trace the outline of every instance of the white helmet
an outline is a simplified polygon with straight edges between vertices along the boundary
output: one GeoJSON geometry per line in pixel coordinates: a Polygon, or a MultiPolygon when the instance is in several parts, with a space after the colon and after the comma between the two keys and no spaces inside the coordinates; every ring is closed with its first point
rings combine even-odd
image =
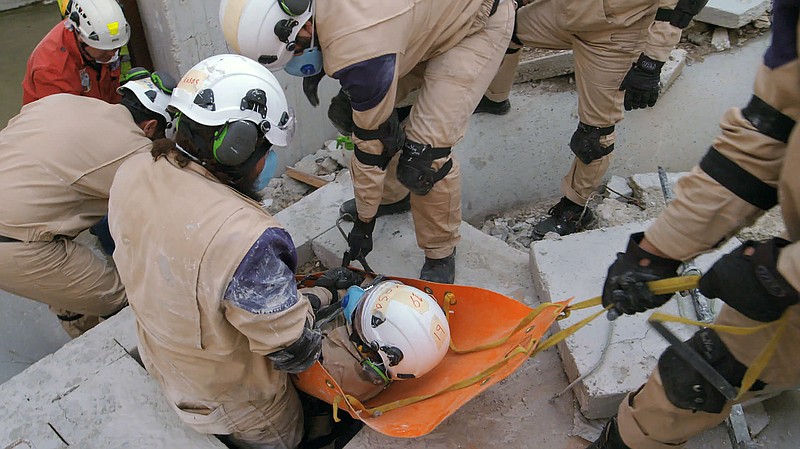
{"type": "Polygon", "coordinates": [[[141,68],[133,68],[128,72],[127,79],[116,91],[122,96],[126,91],[132,92],[143,106],[149,110],[162,116],[165,120],[165,134],[167,138],[171,138],[174,134],[174,122],[173,115],[169,113],[167,109],[171,99],[171,94],[175,87],[176,83],[174,79],[169,75],[162,72],[150,72],[141,68]]]}
{"type": "Polygon", "coordinates": [[[117,0],[70,0],[66,6],[64,12],[67,18],[67,25],[76,30],[80,40],[87,45],[100,50],[112,50],[120,48],[128,43],[130,36],[130,27],[117,0]]]}
{"type": "Polygon", "coordinates": [[[227,42],[235,52],[257,61],[271,70],[278,70],[284,67],[293,56],[296,36],[305,23],[312,17],[312,0],[222,0],[220,6],[220,20],[223,33],[227,42]]]}
{"type": "Polygon", "coordinates": [[[391,379],[407,379],[421,377],[440,363],[448,351],[450,340],[450,332],[448,322],[444,312],[433,297],[419,289],[396,281],[384,281],[367,290],[352,318],[353,327],[366,346],[377,353],[383,362],[384,368],[391,379]]]}
{"type": "MultiPolygon", "coordinates": [[[[198,124],[209,126],[229,125],[235,122],[249,122],[255,125],[271,144],[279,146],[289,145],[293,136],[295,123],[293,111],[289,107],[283,90],[279,82],[271,72],[256,62],[243,56],[230,54],[210,56],[192,67],[182,78],[173,92],[169,106],[198,124]]],[[[237,164],[219,161],[227,165],[237,164]]]]}

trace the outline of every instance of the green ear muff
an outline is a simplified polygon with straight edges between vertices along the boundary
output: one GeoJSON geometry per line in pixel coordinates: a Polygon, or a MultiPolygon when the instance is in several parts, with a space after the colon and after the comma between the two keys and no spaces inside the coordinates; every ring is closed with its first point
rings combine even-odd
{"type": "Polygon", "coordinates": [[[224,125],[215,132],[212,149],[214,158],[220,163],[227,166],[235,166],[244,163],[255,151],[259,135],[257,126],[249,121],[237,120],[224,125]]]}
{"type": "Polygon", "coordinates": [[[302,14],[307,11],[310,5],[312,0],[277,0],[282,10],[288,15],[293,17],[298,16],[302,14]]]}

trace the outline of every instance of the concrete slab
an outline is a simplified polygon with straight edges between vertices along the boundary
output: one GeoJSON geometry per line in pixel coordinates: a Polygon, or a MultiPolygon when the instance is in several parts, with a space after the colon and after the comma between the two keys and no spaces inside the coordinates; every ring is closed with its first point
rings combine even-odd
{"type": "Polygon", "coordinates": [[[705,7],[693,18],[695,20],[727,28],[738,28],[747,24],[755,20],[765,12],[771,3],[769,0],[709,0],[705,7]]]}
{"type": "Polygon", "coordinates": [[[514,83],[520,83],[534,81],[572,73],[574,70],[574,56],[571,50],[558,51],[559,52],[536,58],[521,61],[517,69],[514,83]]]}
{"type": "MultiPolygon", "coordinates": [[[[602,364],[574,389],[581,409],[586,418],[595,419],[613,416],[622,397],[645,382],[667,344],[646,322],[649,312],[632,316],[624,316],[612,323],[601,317],[561,343],[559,349],[568,377],[573,380],[591,371],[603,356],[602,364]],[[604,353],[602,347],[607,340],[609,345],[604,353]]],[[[628,225],[586,232],[567,236],[559,240],[534,242],[531,249],[531,268],[543,301],[560,301],[574,296],[578,301],[600,295],[608,267],[613,260],[616,252],[624,250],[630,233],[646,229],[648,223],[636,223],[628,225]]],[[[666,313],[694,318],[689,298],[678,298],[657,309],[666,313]]],[[[699,257],[695,264],[704,271],[723,253],[730,251],[738,243],[729,241],[720,251],[699,257]]],[[[593,313],[596,308],[573,312],[570,317],[556,323],[556,329],[567,328],[593,313]]],[[[692,335],[697,329],[687,326],[669,325],[683,340],[692,335]]]]}
{"type": "MultiPolygon", "coordinates": [[[[499,239],[490,238],[467,223],[462,221],[461,229],[462,239],[457,249],[456,264],[456,282],[463,285],[474,285],[501,293],[528,304],[533,304],[538,300],[529,274],[527,256],[522,252],[511,248],[499,239]]],[[[376,248],[366,257],[370,266],[378,272],[404,277],[417,277],[424,261],[424,252],[418,248],[410,213],[379,217],[373,236],[376,248]]],[[[324,265],[330,267],[340,266],[343,252],[348,248],[346,242],[334,224],[338,213],[316,214],[316,220],[329,230],[313,240],[313,251],[324,265]]],[[[332,183],[319,190],[331,189],[340,193],[341,187],[332,183]]],[[[301,203],[293,204],[292,209],[314,205],[316,203],[301,203]]],[[[293,212],[299,216],[312,215],[315,210],[293,212]]],[[[341,224],[346,234],[353,224],[346,222],[341,224]]],[[[338,205],[344,200],[340,199],[332,201],[338,205]]]]}
{"type": "Polygon", "coordinates": [[[683,71],[686,65],[687,51],[682,49],[673,49],[671,52],[669,57],[662,68],[659,84],[659,96],[663,95],[668,90],[683,71]]]}

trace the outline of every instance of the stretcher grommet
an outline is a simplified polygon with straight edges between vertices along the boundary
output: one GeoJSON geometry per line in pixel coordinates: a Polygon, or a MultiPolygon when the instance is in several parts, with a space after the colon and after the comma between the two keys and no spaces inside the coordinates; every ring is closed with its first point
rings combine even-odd
{"type": "Polygon", "coordinates": [[[431,295],[433,295],[433,291],[430,287],[426,286],[425,286],[423,290],[428,294],[431,295]]]}
{"type": "Polygon", "coordinates": [[[325,379],[325,382],[328,387],[332,389],[335,389],[335,385],[328,379],[325,379]]]}
{"type": "Polygon", "coordinates": [[[484,379],[483,379],[480,384],[480,386],[482,386],[486,384],[491,378],[492,377],[488,377],[484,379]]]}
{"type": "Polygon", "coordinates": [[[530,327],[525,330],[525,333],[529,333],[532,332],[535,327],[536,326],[532,326],[530,327]]]}

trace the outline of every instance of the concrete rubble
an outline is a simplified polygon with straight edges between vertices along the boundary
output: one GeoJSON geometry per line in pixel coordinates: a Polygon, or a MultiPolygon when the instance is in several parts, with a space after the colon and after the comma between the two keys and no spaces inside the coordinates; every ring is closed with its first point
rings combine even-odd
{"type": "Polygon", "coordinates": [[[694,20],[707,23],[726,28],[739,28],[755,20],[767,11],[771,4],[769,0],[709,0],[705,7],[694,18],[694,20]]]}

